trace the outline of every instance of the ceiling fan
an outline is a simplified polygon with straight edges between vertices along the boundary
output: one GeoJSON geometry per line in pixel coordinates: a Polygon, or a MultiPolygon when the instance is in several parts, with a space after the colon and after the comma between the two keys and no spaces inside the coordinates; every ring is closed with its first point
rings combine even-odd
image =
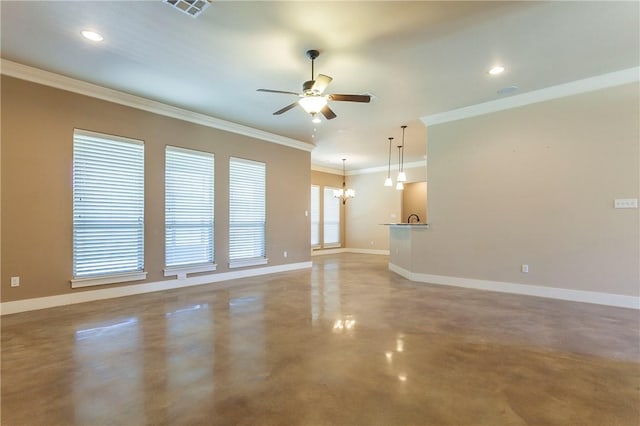
{"type": "Polygon", "coordinates": [[[312,115],[314,122],[319,122],[318,113],[320,113],[328,120],[336,118],[336,114],[331,109],[328,105],[328,101],[340,101],[370,103],[371,95],[341,94],[322,94],[332,80],[332,78],[326,75],[320,74],[314,80],[314,62],[320,53],[318,50],[309,50],[305,53],[311,60],[311,80],[304,82],[302,86],[302,93],[287,91],[264,89],[257,89],[257,91],[275,93],[297,95],[300,99],[296,102],[292,103],[273,113],[273,115],[279,115],[284,113],[299,105],[308,113],[312,115]]]}

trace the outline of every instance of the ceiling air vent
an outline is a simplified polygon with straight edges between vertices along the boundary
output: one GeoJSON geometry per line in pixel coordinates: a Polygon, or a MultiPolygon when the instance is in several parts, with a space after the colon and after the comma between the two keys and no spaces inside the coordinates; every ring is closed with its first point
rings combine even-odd
{"type": "Polygon", "coordinates": [[[164,3],[168,4],[176,9],[193,17],[197,17],[211,4],[212,0],[163,0],[164,3]]]}

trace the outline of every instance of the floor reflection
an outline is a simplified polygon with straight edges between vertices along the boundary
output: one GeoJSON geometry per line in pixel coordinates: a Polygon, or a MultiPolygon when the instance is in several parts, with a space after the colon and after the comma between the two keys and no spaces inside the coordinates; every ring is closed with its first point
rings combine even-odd
{"type": "Polygon", "coordinates": [[[268,373],[265,368],[265,338],[264,315],[264,293],[242,294],[242,293],[230,296],[229,305],[229,347],[231,367],[231,380],[233,384],[241,384],[257,380],[263,380],[268,373]]]}
{"type": "Polygon", "coordinates": [[[333,320],[340,315],[341,305],[340,282],[338,278],[339,272],[336,268],[326,264],[324,268],[318,268],[313,270],[310,291],[311,314],[312,326],[318,325],[321,320],[328,319],[333,320]]]}
{"type": "Polygon", "coordinates": [[[167,395],[180,395],[179,398],[171,398],[168,402],[167,413],[170,419],[181,419],[194,404],[205,404],[212,399],[214,388],[214,382],[213,372],[215,356],[215,345],[214,318],[208,304],[195,304],[171,311],[166,313],[167,352],[166,361],[167,395]]]}
{"type": "Polygon", "coordinates": [[[111,417],[114,423],[118,423],[118,416],[123,415],[122,419],[144,421],[143,390],[143,367],[140,357],[139,347],[141,336],[137,317],[129,317],[117,321],[78,329],[75,333],[75,379],[73,383],[73,390],[76,424],[95,424],[98,419],[103,419],[112,411],[111,417]],[[113,412],[113,406],[119,407],[119,411],[113,412]]]}

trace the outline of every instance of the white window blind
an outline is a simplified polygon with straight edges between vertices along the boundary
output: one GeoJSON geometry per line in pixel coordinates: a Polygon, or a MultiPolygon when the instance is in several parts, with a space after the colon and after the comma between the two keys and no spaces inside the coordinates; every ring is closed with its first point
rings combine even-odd
{"type": "MultiPolygon", "coordinates": [[[[142,273],[144,266],[144,146],[143,142],[78,130],[74,130],[73,182],[73,275],[75,279],[121,275],[120,279],[103,280],[94,284],[124,281],[145,278],[139,274],[130,277],[122,276],[128,273],[142,273]]],[[[93,284],[81,284],[73,286],[95,285],[93,284]]]]}
{"type": "Polygon", "coordinates": [[[310,242],[312,247],[320,247],[319,229],[320,231],[320,187],[316,185],[311,185],[310,200],[311,224],[311,229],[310,242]]]}
{"type": "Polygon", "coordinates": [[[168,268],[185,268],[190,265],[213,265],[214,259],[214,154],[168,146],[166,150],[165,163],[165,263],[168,268]]]}
{"type": "Polygon", "coordinates": [[[334,188],[324,187],[324,225],[323,232],[324,236],[323,241],[323,246],[335,246],[340,244],[340,209],[341,203],[340,199],[334,197],[334,190],[338,188],[334,188]]]}
{"type": "Polygon", "coordinates": [[[235,267],[248,266],[266,263],[265,233],[266,213],[265,203],[266,191],[266,167],[264,163],[234,157],[230,158],[229,190],[229,267],[235,267]]]}

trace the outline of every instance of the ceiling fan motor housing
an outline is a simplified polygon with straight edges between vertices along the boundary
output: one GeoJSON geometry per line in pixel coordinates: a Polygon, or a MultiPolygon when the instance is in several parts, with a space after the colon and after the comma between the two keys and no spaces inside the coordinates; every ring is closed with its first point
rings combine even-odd
{"type": "Polygon", "coordinates": [[[319,56],[320,52],[318,50],[312,49],[314,50],[309,50],[306,52],[308,59],[309,57],[312,61],[314,60],[319,56]]]}

